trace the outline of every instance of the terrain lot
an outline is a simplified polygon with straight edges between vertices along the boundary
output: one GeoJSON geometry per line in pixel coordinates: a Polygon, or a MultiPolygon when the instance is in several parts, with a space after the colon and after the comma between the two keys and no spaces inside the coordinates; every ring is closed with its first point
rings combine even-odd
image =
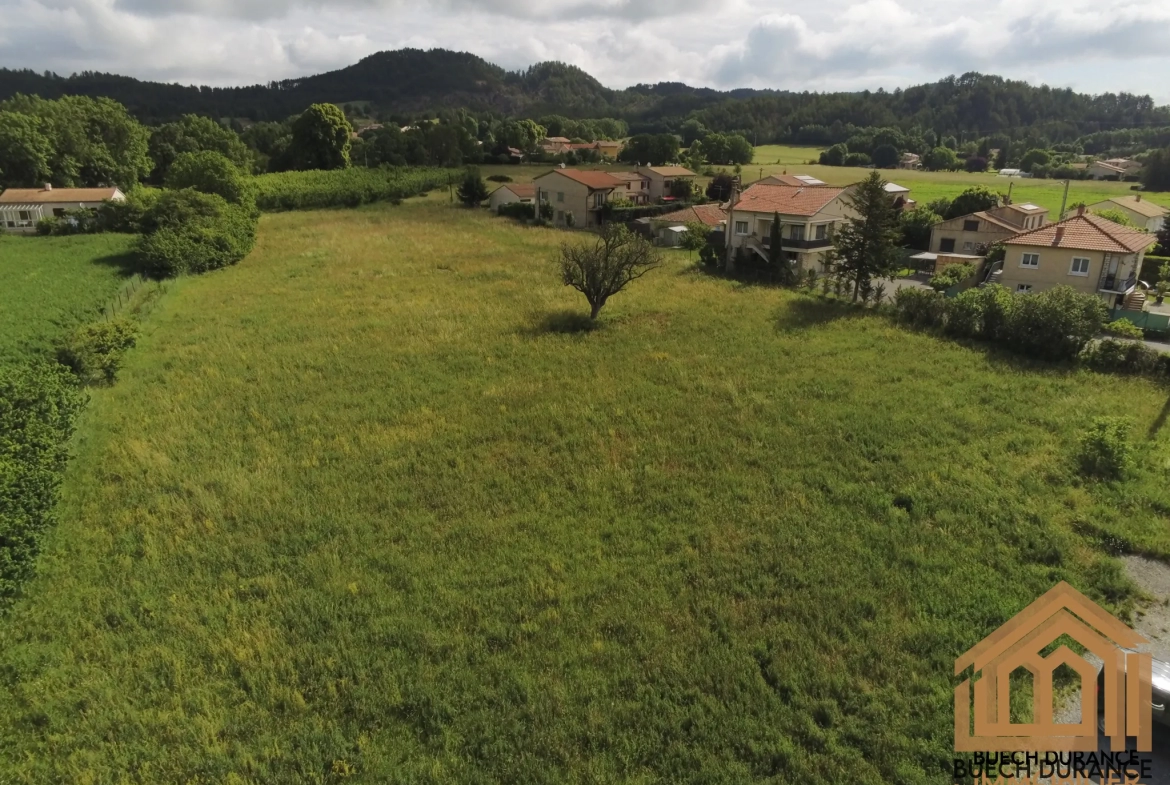
{"type": "Polygon", "coordinates": [[[106,235],[44,238],[34,237],[16,237],[0,233],[0,364],[28,354],[45,350],[71,327],[97,317],[101,309],[125,282],[128,259],[126,255],[133,238],[125,235],[106,235]]]}
{"type": "Polygon", "coordinates": [[[81,423],[57,527],[47,538],[40,573],[0,629],[0,768],[9,782],[463,783],[470,782],[943,782],[950,762],[953,659],[1062,578],[1123,612],[1130,586],[1106,548],[1169,558],[1166,393],[1148,383],[1042,366],[937,339],[801,295],[704,276],[681,252],[608,305],[599,331],[574,332],[585,302],[558,284],[548,257],[568,235],[448,207],[446,194],[400,206],[265,215],[256,251],[236,268],[176,282],[151,313],[115,387],[96,390],[81,423]],[[1080,431],[1095,414],[1132,414],[1141,469],[1119,487],[1085,486],[1074,476],[1071,457],[1080,431]]]}

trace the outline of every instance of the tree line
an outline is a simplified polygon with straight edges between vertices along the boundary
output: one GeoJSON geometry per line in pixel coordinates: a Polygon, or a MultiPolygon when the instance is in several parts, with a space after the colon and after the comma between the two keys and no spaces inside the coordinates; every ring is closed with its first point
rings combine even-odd
{"type": "MultiPolygon", "coordinates": [[[[585,118],[608,117],[628,125],[628,133],[679,134],[688,148],[696,125],[713,132],[741,134],[754,144],[785,143],[830,146],[846,142],[856,128],[889,128],[956,137],[960,144],[991,134],[1005,134],[1015,140],[1034,133],[1063,144],[1086,136],[1170,128],[1170,107],[1157,107],[1150,97],[1122,92],[1091,95],[973,72],[905,89],[830,93],[753,90],[719,91],[673,83],[641,84],[620,91],[607,88],[581,69],[561,63],[542,63],[520,72],[509,72],[466,52],[404,50],[376,53],[347,68],[319,75],[245,87],[223,88],[152,83],[121,76],[89,72],[68,76],[0,68],[0,100],[21,93],[54,98],[70,95],[114,98],[141,120],[156,125],[190,114],[255,122],[280,122],[311,104],[353,99],[372,119],[404,126],[454,106],[476,115],[493,114],[536,120],[554,115],[576,123],[585,118]]],[[[563,127],[549,135],[588,137],[563,127]]],[[[1145,147],[1165,146],[1170,140],[1146,141],[1145,147]]]]}

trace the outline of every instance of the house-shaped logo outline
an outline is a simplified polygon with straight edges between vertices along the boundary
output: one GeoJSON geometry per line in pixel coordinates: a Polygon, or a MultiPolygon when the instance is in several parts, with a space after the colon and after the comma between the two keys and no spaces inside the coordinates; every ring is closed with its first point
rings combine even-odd
{"type": "Polygon", "coordinates": [[[1040,653],[1063,635],[1067,635],[1105,662],[1105,729],[1113,751],[1124,751],[1127,735],[1137,739],[1139,752],[1152,751],[1152,659],[1150,654],[1128,651],[1150,643],[1144,638],[1063,581],[957,660],[955,666],[956,677],[971,667],[980,677],[974,688],[975,722],[971,733],[971,677],[955,687],[955,750],[961,752],[1009,749],[1030,752],[1085,752],[1097,750],[1097,719],[1096,668],[1064,645],[1044,658],[1040,653]],[[1077,724],[1056,724],[1053,717],[1052,676],[1061,663],[1069,666],[1080,675],[1082,721],[1077,724]],[[1027,724],[1010,722],[1010,674],[1021,666],[1032,673],[1034,684],[1033,722],[1027,724]]]}

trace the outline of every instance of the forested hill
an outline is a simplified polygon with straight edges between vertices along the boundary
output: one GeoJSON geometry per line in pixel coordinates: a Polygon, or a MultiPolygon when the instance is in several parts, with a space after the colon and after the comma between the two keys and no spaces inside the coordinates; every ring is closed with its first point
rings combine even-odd
{"type": "Polygon", "coordinates": [[[316,102],[369,102],[370,116],[403,118],[450,109],[528,117],[556,114],[574,118],[613,117],[628,120],[633,131],[676,131],[690,118],[711,130],[742,132],[758,143],[785,141],[819,143],[838,138],[840,126],[922,128],[969,138],[1001,132],[1014,137],[1040,133],[1053,141],[1070,140],[1098,131],[1170,125],[1170,107],[1156,107],[1151,98],[1124,93],[1093,96],[975,73],[891,92],[825,93],[737,90],[725,92],[673,83],[638,85],[621,91],[607,88],[579,68],[559,63],[541,63],[522,72],[509,72],[472,54],[438,50],[403,50],[373,54],[350,67],[314,76],[240,88],[212,88],[146,82],[122,76],[89,72],[66,77],[0,68],[0,100],[19,92],[53,98],[71,94],[110,97],[126,105],[138,118],[151,123],[169,120],[186,113],[257,120],[281,120],[316,102]]]}

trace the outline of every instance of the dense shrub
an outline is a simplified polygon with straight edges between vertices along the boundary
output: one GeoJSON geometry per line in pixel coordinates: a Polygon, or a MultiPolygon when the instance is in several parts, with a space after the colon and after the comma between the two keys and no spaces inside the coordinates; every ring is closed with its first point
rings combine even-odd
{"type": "Polygon", "coordinates": [[[48,236],[55,236],[97,233],[104,230],[98,212],[94,209],[82,208],[67,211],[61,216],[46,217],[38,221],[36,228],[38,234],[48,236]]]}
{"type": "Polygon", "coordinates": [[[268,211],[341,207],[353,207],[374,202],[399,200],[422,194],[449,184],[453,177],[461,177],[461,173],[444,169],[397,168],[385,167],[380,169],[352,168],[330,171],[308,171],[261,175],[254,180],[257,188],[256,202],[259,209],[268,211]]]}
{"type": "Polygon", "coordinates": [[[496,174],[487,177],[487,181],[502,183],[510,183],[514,179],[507,175],[500,174],[496,174]]]}
{"type": "Polygon", "coordinates": [[[91,384],[110,383],[114,381],[124,353],[135,344],[138,326],[132,321],[122,317],[86,325],[76,330],[57,350],[58,361],[73,371],[83,382],[91,384]]]}
{"type": "Polygon", "coordinates": [[[219,195],[232,204],[250,204],[254,202],[253,186],[250,177],[245,177],[233,163],[220,153],[208,150],[181,154],[175,160],[166,174],[165,184],[168,189],[177,190],[192,188],[203,193],[219,195]]]}
{"type": "Polygon", "coordinates": [[[1108,339],[1093,342],[1082,354],[1082,361],[1089,368],[1101,372],[1158,377],[1164,375],[1170,356],[1163,355],[1141,343],[1108,339]]]}
{"type": "Polygon", "coordinates": [[[1021,354],[1048,360],[1068,360],[1076,358],[1088,343],[1101,333],[1108,312],[1103,304],[1096,296],[1080,293],[1068,286],[1058,286],[1034,295],[1020,296],[1012,311],[1006,337],[1008,345],[1021,354]]]}
{"type": "Polygon", "coordinates": [[[519,220],[534,220],[536,217],[536,207],[535,203],[513,202],[500,205],[497,210],[497,214],[501,216],[513,218],[519,220]]]}
{"type": "Polygon", "coordinates": [[[1125,474],[1131,461],[1131,447],[1129,441],[1130,422],[1123,418],[1111,417],[1099,417],[1094,419],[1081,438],[1078,456],[1081,472],[1088,476],[1104,479],[1121,479],[1125,474]]]}
{"type": "Polygon", "coordinates": [[[1131,321],[1127,319],[1119,319],[1110,323],[1105,326],[1105,332],[1119,337],[1135,339],[1139,340],[1144,338],[1144,331],[1131,321]]]}
{"type": "Polygon", "coordinates": [[[942,272],[932,277],[930,283],[931,287],[940,292],[962,283],[973,277],[976,272],[975,264],[967,263],[946,266],[942,272]]]}
{"type": "Polygon", "coordinates": [[[66,369],[56,364],[39,364],[27,367],[0,368],[0,606],[7,604],[17,593],[20,586],[32,573],[41,535],[49,526],[67,456],[66,444],[72,433],[74,419],[83,401],[75,381],[66,369]]]}
{"type": "Polygon", "coordinates": [[[935,291],[917,288],[905,287],[900,289],[895,293],[894,300],[895,309],[902,319],[912,324],[920,326],[942,326],[946,309],[946,300],[943,295],[935,291]]]}
{"type": "Polygon", "coordinates": [[[137,249],[144,272],[149,275],[161,277],[204,272],[235,264],[251,251],[255,240],[256,220],[247,206],[228,204],[221,196],[201,193],[192,189],[164,192],[142,219],[143,235],[138,242],[137,249]]]}

